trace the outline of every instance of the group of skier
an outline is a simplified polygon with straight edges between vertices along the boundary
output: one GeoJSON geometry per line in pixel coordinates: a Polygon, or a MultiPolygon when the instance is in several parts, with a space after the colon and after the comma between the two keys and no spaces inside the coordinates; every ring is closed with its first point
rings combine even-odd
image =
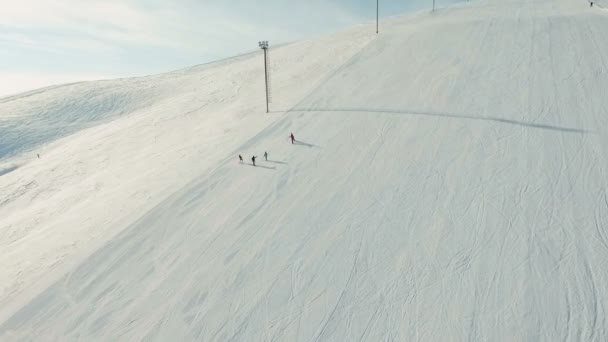
{"type": "MultiPolygon", "coordinates": [[[[252,165],[255,166],[256,166],[256,158],[259,158],[255,155],[251,157],[252,165]]],[[[291,133],[289,138],[290,138],[292,145],[296,141],[293,133],[291,133]]],[[[243,158],[240,154],[238,156],[240,164],[241,163],[243,163],[243,158]]],[[[265,150],[264,155],[264,157],[267,162],[268,160],[268,154],[265,150]]]]}

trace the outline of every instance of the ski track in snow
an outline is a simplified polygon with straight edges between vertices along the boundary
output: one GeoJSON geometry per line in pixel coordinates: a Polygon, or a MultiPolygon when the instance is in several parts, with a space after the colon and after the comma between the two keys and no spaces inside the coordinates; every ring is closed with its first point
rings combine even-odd
{"type": "MultiPolygon", "coordinates": [[[[53,142],[33,135],[31,146],[44,146],[41,161],[17,155],[0,166],[0,214],[12,213],[0,221],[0,280],[7,281],[0,294],[0,340],[42,340],[350,341],[607,341],[608,275],[608,199],[607,190],[608,58],[608,16],[575,0],[505,2],[486,0],[386,21],[379,36],[367,34],[368,24],[320,41],[299,42],[273,51],[274,99],[285,99],[274,106],[292,109],[262,117],[259,59],[247,56],[222,63],[120,83],[138,82],[162,95],[157,106],[150,98],[132,105],[131,114],[116,118],[112,110],[98,115],[53,142]],[[258,158],[259,168],[237,164],[236,154],[261,156],[268,149],[269,161],[258,158]],[[127,210],[122,216],[113,208],[91,203],[115,203],[127,210]],[[149,149],[136,144],[137,139],[158,139],[149,149]],[[333,49],[308,56],[318,43],[333,49]],[[66,203],[79,206],[77,212],[64,210],[66,203]],[[295,133],[298,144],[288,143],[289,132],[295,133]],[[181,85],[177,99],[170,90],[181,85]],[[51,167],[63,171],[48,176],[51,167]]],[[[24,114],[32,103],[57,103],[56,95],[43,92],[27,99],[11,98],[0,105],[21,101],[24,114]]]]}

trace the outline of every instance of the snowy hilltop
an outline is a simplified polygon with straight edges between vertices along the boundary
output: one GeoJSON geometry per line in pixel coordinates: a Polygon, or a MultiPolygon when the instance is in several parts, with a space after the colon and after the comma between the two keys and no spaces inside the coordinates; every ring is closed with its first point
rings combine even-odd
{"type": "Polygon", "coordinates": [[[608,12],[581,0],[486,0],[384,20],[378,36],[372,23],[331,35],[270,49],[273,100],[270,113],[265,113],[262,51],[214,63],[147,77],[67,84],[0,99],[0,341],[355,341],[608,341],[608,150],[608,12]]]}

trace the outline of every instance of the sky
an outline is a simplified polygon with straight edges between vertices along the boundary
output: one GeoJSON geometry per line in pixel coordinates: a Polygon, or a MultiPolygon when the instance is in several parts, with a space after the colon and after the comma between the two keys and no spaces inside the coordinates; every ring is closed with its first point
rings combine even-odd
{"type": "MultiPolygon", "coordinates": [[[[376,1],[368,0],[156,0],[0,0],[0,97],[49,85],[79,81],[144,75],[164,72],[220,59],[256,49],[258,40],[269,40],[272,44],[297,40],[375,20],[376,1]]],[[[432,0],[380,0],[381,16],[388,16],[430,7],[432,0]]],[[[438,0],[438,4],[447,4],[456,0],[438,0]]]]}

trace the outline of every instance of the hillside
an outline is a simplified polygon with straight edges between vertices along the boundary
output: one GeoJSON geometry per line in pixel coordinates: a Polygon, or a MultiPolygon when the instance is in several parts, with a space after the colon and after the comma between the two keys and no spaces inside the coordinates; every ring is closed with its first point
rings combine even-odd
{"type": "Polygon", "coordinates": [[[272,50],[274,111],[264,115],[261,55],[255,54],[166,74],[140,78],[67,85],[0,100],[0,130],[3,134],[0,183],[0,340],[207,341],[317,340],[476,341],[607,341],[608,267],[608,130],[608,13],[579,0],[541,0],[507,1],[487,0],[388,20],[376,36],[370,24],[319,39],[295,43],[272,50]],[[259,156],[257,167],[239,164],[236,155],[259,156]],[[287,138],[292,131],[298,141],[292,145],[287,138]]]}

